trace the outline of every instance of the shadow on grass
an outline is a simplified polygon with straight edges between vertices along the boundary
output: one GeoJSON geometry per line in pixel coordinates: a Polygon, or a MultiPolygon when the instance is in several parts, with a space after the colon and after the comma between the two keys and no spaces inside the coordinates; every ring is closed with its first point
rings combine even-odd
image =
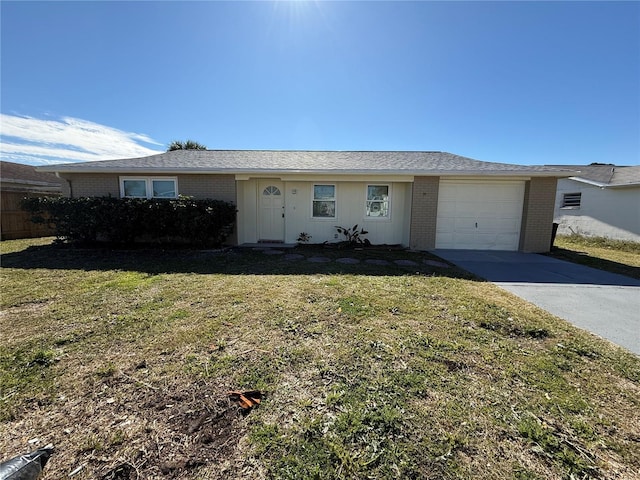
{"type": "Polygon", "coordinates": [[[39,246],[31,246],[23,250],[2,255],[3,268],[102,271],[114,270],[142,272],[152,274],[181,273],[247,275],[284,275],[341,274],[381,276],[430,275],[484,281],[467,272],[445,262],[441,259],[424,252],[413,252],[395,249],[339,250],[307,247],[291,249],[276,255],[273,250],[261,250],[234,248],[214,251],[208,250],[170,250],[141,248],[129,250],[105,248],[77,248],[72,246],[51,244],[39,246]],[[341,263],[346,259],[353,259],[354,263],[341,263]]]}
{"type": "Polygon", "coordinates": [[[640,268],[589,255],[588,253],[556,247],[553,247],[552,251],[546,254],[547,256],[598,269],[640,280],[640,268]]]}

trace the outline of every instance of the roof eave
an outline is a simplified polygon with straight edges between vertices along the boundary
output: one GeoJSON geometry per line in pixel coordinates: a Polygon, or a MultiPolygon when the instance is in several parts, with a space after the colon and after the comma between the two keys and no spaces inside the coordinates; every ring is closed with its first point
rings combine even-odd
{"type": "Polygon", "coordinates": [[[76,173],[147,174],[222,174],[267,175],[294,174],[321,175],[325,174],[336,175],[400,175],[427,176],[520,176],[565,178],[575,175],[575,171],[541,171],[524,169],[520,170],[452,170],[431,169],[427,170],[386,170],[364,169],[274,169],[209,168],[195,167],[190,168],[178,167],[165,168],[159,167],[132,167],[126,168],[120,167],[104,168],[85,165],[81,168],[66,165],[62,166],[48,166],[36,167],[40,171],[57,173],[76,173]]]}
{"type": "Polygon", "coordinates": [[[640,186],[640,182],[635,182],[614,184],[604,183],[591,180],[575,176],[571,176],[569,179],[577,182],[586,184],[598,187],[603,189],[608,188],[616,188],[635,187],[640,186]]]}
{"type": "Polygon", "coordinates": [[[620,189],[627,188],[640,187],[640,182],[630,182],[632,183],[616,184],[608,185],[602,188],[620,189]]]}
{"type": "Polygon", "coordinates": [[[62,187],[60,183],[48,182],[44,181],[26,180],[11,178],[0,178],[0,182],[5,183],[19,184],[35,186],[48,187],[58,188],[62,187]]]}

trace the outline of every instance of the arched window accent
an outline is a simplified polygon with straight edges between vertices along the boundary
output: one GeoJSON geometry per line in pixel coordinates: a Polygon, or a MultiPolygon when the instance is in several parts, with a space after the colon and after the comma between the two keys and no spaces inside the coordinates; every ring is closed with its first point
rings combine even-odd
{"type": "Polygon", "coordinates": [[[273,195],[277,195],[275,196],[281,195],[281,192],[279,188],[275,186],[267,186],[263,191],[263,195],[268,196],[273,195]]]}

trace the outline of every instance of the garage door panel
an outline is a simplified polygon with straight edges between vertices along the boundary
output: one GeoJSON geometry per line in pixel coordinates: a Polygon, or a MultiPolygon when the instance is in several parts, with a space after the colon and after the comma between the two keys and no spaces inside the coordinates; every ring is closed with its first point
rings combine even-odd
{"type": "Polygon", "coordinates": [[[452,217],[445,217],[441,221],[437,222],[436,232],[441,233],[452,233],[455,229],[455,219],[452,217]]]}
{"type": "Polygon", "coordinates": [[[468,204],[467,215],[469,211],[475,212],[475,216],[478,218],[492,218],[496,216],[496,214],[502,212],[504,209],[498,204],[486,202],[488,203],[482,203],[468,204]]]}
{"type": "Polygon", "coordinates": [[[504,201],[504,195],[508,193],[506,189],[489,189],[484,191],[480,190],[476,190],[476,200],[480,198],[484,201],[488,203],[499,203],[504,201]]]}
{"type": "Polygon", "coordinates": [[[483,233],[492,232],[497,235],[502,234],[512,234],[519,233],[520,225],[519,219],[511,218],[479,218],[477,222],[474,223],[470,226],[474,227],[475,223],[477,223],[477,227],[473,228],[483,233]]]}
{"type": "Polygon", "coordinates": [[[438,195],[438,197],[439,201],[444,202],[451,202],[455,204],[457,197],[457,189],[453,188],[444,191],[440,191],[438,195]]]}
{"type": "Polygon", "coordinates": [[[476,218],[472,217],[463,217],[455,219],[454,224],[455,229],[454,232],[473,233],[477,230],[476,224],[477,224],[476,218]]]}
{"type": "Polygon", "coordinates": [[[478,221],[474,223],[478,226],[474,228],[479,232],[477,233],[486,234],[495,232],[498,228],[498,223],[499,223],[498,219],[494,218],[478,218],[478,221]]]}
{"type": "Polygon", "coordinates": [[[520,228],[521,223],[520,218],[504,218],[502,219],[497,219],[496,224],[496,228],[501,232],[512,234],[517,233],[519,236],[520,228]]]}
{"type": "Polygon", "coordinates": [[[448,218],[440,222],[436,230],[437,233],[449,234],[449,233],[453,234],[454,232],[465,233],[474,233],[477,229],[475,225],[476,224],[475,219],[471,218],[448,218]]]}
{"type": "Polygon", "coordinates": [[[493,247],[486,249],[501,250],[514,250],[513,245],[513,237],[510,235],[499,235],[495,238],[493,247]]]}
{"type": "Polygon", "coordinates": [[[497,204],[503,213],[511,215],[515,217],[521,218],[522,214],[524,198],[524,186],[522,190],[519,194],[512,194],[512,198],[514,198],[514,203],[501,203],[497,204]]]}
{"type": "Polygon", "coordinates": [[[436,233],[436,248],[475,249],[518,250],[524,192],[524,181],[458,182],[443,180],[440,184],[436,233]]]}
{"type": "Polygon", "coordinates": [[[446,201],[442,201],[442,203],[439,202],[438,209],[442,208],[442,213],[446,215],[449,214],[455,214],[456,212],[457,207],[455,202],[446,201]]]}
{"type": "MultiPolygon", "coordinates": [[[[437,233],[437,238],[444,244],[453,245],[455,239],[453,233],[448,232],[445,232],[441,233],[437,233]]],[[[454,247],[446,247],[449,248],[456,248],[454,247]]]]}
{"type": "Polygon", "coordinates": [[[477,242],[476,233],[467,234],[461,233],[463,234],[456,234],[453,241],[453,246],[449,248],[462,249],[472,249],[479,248],[475,246],[477,242]]]}
{"type": "Polygon", "coordinates": [[[470,249],[493,250],[501,249],[500,245],[495,236],[491,235],[481,235],[473,240],[473,243],[470,243],[465,246],[465,249],[470,249]]]}

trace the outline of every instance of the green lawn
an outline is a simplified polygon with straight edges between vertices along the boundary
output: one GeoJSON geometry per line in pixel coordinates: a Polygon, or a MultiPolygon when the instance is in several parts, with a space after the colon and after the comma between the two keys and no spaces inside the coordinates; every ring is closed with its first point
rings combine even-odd
{"type": "Polygon", "coordinates": [[[557,258],[624,275],[640,280],[640,243],[635,242],[610,240],[602,238],[590,238],[573,235],[571,236],[558,236],[554,243],[555,247],[550,254],[557,258]]]}
{"type": "Polygon", "coordinates": [[[296,249],[302,256],[409,259],[417,263],[409,266],[307,262],[253,251],[181,251],[81,249],[57,247],[44,240],[2,241],[0,343],[0,451],[5,458],[51,442],[58,450],[45,469],[45,479],[71,478],[175,478],[186,479],[275,478],[359,479],[372,478],[479,478],[486,479],[637,478],[640,473],[640,358],[577,329],[506,292],[452,268],[433,267],[427,254],[380,250],[348,251],[296,249]],[[263,391],[262,404],[244,416],[228,399],[228,390],[263,391]]]}

